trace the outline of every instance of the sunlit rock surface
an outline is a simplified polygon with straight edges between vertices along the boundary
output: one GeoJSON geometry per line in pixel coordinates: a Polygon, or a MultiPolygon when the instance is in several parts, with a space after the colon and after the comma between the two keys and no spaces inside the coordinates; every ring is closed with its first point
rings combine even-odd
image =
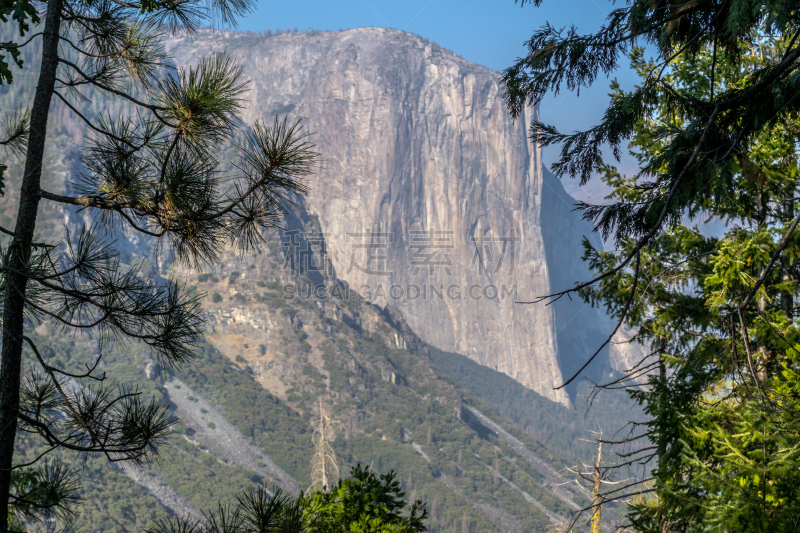
{"type": "MultiPolygon", "coordinates": [[[[599,245],[559,182],[543,168],[540,149],[526,137],[526,126],[537,111],[528,109],[522,119],[512,122],[504,105],[498,74],[411,34],[385,29],[359,29],[341,32],[265,35],[202,31],[197,38],[177,37],[168,42],[180,67],[195,64],[203,55],[224,51],[238,58],[252,82],[244,121],[273,120],[274,115],[303,120],[321,156],[321,165],[309,183],[311,190],[306,203],[310,213],[318,217],[327,247],[327,257],[337,276],[376,305],[397,307],[416,334],[440,349],[459,353],[508,375],[546,397],[566,404],[570,402],[566,389],[554,390],[603,342],[597,331],[606,327],[597,311],[566,298],[552,306],[514,303],[568,287],[589,275],[581,259],[581,239],[588,234],[599,245]]],[[[597,373],[608,369],[606,353],[592,367],[597,373]]]]}

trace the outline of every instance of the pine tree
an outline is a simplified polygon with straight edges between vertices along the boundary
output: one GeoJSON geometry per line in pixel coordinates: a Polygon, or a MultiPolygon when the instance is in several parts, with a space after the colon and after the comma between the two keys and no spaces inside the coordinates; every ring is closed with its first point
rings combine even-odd
{"type": "Polygon", "coordinates": [[[418,499],[407,503],[394,472],[377,475],[369,469],[359,465],[352,468],[348,478],[339,480],[336,484],[326,490],[314,490],[293,500],[276,488],[272,495],[263,487],[254,487],[238,495],[234,506],[220,506],[217,512],[206,514],[204,520],[185,520],[175,517],[155,523],[146,533],[339,533],[343,532],[360,533],[423,533],[428,530],[424,523],[428,515],[424,504],[418,499]]]}
{"type": "MultiPolygon", "coordinates": [[[[595,82],[599,76],[612,74],[620,61],[635,52],[637,43],[652,45],[658,55],[641,84],[629,92],[612,83],[612,98],[601,123],[585,131],[564,134],[534,118],[529,133],[541,146],[562,145],[561,157],[552,167],[558,176],[579,177],[584,185],[603,163],[601,146],[608,144],[618,160],[624,143],[632,138],[660,105],[683,117],[680,130],[662,129],[656,132],[661,149],[642,164],[640,193],[634,200],[622,198],[610,205],[578,205],[586,217],[594,221],[602,235],[618,244],[629,238],[636,243],[616,268],[636,267],[641,249],[687,213],[696,212],[710,203],[722,204],[736,200],[737,192],[730,181],[740,167],[740,154],[760,136],[800,109],[800,100],[794,97],[798,90],[800,59],[800,11],[785,2],[733,2],[729,0],[706,0],[677,4],[666,1],[635,0],[612,11],[605,26],[595,34],[579,35],[574,27],[565,32],[546,24],[526,42],[529,53],[503,72],[504,93],[511,114],[517,118],[526,105],[536,104],[549,92],[580,89],[595,82]],[[751,47],[742,47],[742,38],[750,42],[759,35],[768,35],[770,39],[784,44],[779,54],[748,72],[738,83],[714,90],[723,77],[716,66],[724,59],[735,64],[743,62],[751,47]],[[666,75],[677,61],[694,56],[707,49],[711,58],[704,90],[676,87],[666,75]]],[[[610,270],[580,286],[587,286],[614,274],[610,270]]],[[[579,287],[546,297],[560,298],[579,287]]],[[[537,7],[542,0],[531,0],[537,7]]]]}
{"type": "MultiPolygon", "coordinates": [[[[190,32],[205,22],[226,25],[253,9],[250,0],[180,1],[145,0],[141,2],[48,0],[41,13],[25,10],[26,2],[0,3],[0,17],[5,25],[10,8],[21,32],[27,32],[26,22],[45,21],[26,42],[2,45],[12,57],[34,39],[42,39],[40,69],[31,110],[8,113],[1,142],[25,157],[15,227],[0,229],[7,239],[0,252],[0,285],[2,289],[2,353],[0,357],[0,505],[7,506],[17,519],[68,518],[75,510],[76,475],[55,460],[42,456],[55,449],[103,455],[110,461],[148,462],[155,457],[174,423],[165,406],[144,399],[126,383],[115,384],[96,371],[103,353],[120,343],[141,342],[163,367],[188,364],[201,334],[200,299],[190,288],[123,262],[111,244],[113,231],[138,232],[174,254],[177,260],[197,268],[214,262],[221,247],[233,244],[243,252],[259,247],[262,229],[277,224],[294,194],[305,192],[301,179],[310,172],[315,156],[299,126],[277,121],[270,125],[258,123],[237,135],[247,86],[241,67],[223,53],[209,57],[187,70],[172,71],[161,40],[167,33],[190,32]],[[43,189],[41,177],[50,109],[59,109],[85,123],[91,132],[82,154],[83,171],[76,182],[77,197],[43,189]],[[46,320],[65,331],[91,332],[101,347],[101,355],[80,373],[61,368],[36,345],[28,332],[46,320]],[[44,201],[88,210],[98,221],[76,235],[38,237],[36,219],[44,201]],[[34,436],[46,451],[32,465],[13,464],[17,431],[34,436]],[[97,116],[81,108],[91,94],[125,102],[131,116],[97,116]],[[235,172],[223,174],[214,149],[237,134],[235,172]],[[23,350],[33,359],[30,373],[23,375],[23,350]]],[[[0,532],[9,531],[8,514],[1,512],[0,532]]],[[[0,62],[0,81],[11,82],[0,62]]]]}

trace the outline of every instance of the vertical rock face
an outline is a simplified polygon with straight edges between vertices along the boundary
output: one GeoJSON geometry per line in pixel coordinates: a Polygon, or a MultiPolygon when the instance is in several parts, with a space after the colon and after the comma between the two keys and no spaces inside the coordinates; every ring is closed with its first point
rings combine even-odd
{"type": "Polygon", "coordinates": [[[248,123],[278,115],[302,119],[321,155],[321,166],[309,182],[308,211],[319,218],[327,247],[327,256],[338,277],[375,304],[395,306],[418,335],[440,349],[459,353],[508,375],[546,397],[566,404],[570,401],[566,390],[553,390],[587,352],[594,338],[591,329],[600,317],[573,304],[552,306],[515,304],[563,287],[587,274],[580,258],[580,240],[592,230],[571,209],[571,200],[557,180],[543,170],[540,150],[526,139],[525,127],[536,112],[529,109],[521,120],[512,123],[505,108],[496,73],[466,61],[414,35],[387,29],[359,29],[342,32],[270,36],[204,31],[196,39],[174,38],[168,43],[181,67],[190,66],[209,53],[225,51],[239,59],[252,82],[245,119],[248,123]]]}

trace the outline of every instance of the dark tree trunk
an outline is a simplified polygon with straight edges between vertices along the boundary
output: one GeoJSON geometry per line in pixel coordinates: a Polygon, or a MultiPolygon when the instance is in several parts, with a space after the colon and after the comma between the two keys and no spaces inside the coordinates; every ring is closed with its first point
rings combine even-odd
{"type": "MultiPolygon", "coordinates": [[[[0,356],[0,505],[8,509],[11,470],[17,426],[24,319],[23,314],[27,277],[21,273],[26,269],[26,258],[31,253],[39,202],[40,184],[49,109],[53,93],[58,62],[58,50],[62,0],[48,0],[43,39],[43,48],[39,79],[31,112],[30,134],[20,195],[18,215],[14,232],[15,236],[7,252],[6,263],[8,269],[6,277],[5,302],[3,313],[2,352],[0,356]]],[[[0,533],[8,532],[8,511],[0,513],[0,533]]]]}

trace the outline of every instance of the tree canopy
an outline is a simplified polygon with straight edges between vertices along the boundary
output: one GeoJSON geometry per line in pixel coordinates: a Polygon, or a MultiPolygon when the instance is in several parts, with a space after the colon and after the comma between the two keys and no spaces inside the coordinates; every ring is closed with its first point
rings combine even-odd
{"type": "Polygon", "coordinates": [[[552,167],[558,176],[578,177],[585,184],[602,162],[602,147],[608,144],[615,158],[643,124],[664,108],[683,117],[680,130],[664,128],[653,133],[663,142],[660,150],[643,163],[640,174],[643,197],[636,202],[620,201],[608,206],[580,206],[604,236],[618,242],[630,236],[643,245],[667,225],[678,222],[684,214],[711,205],[722,205],[736,198],[732,181],[745,148],[798,109],[797,89],[800,52],[797,41],[800,13],[792,2],[719,0],[704,0],[682,3],[636,0],[612,11],[607,22],[596,34],[580,35],[574,27],[564,31],[545,24],[526,44],[529,53],[503,72],[504,93],[512,116],[518,117],[524,106],[538,103],[546,93],[580,89],[594,83],[600,75],[610,76],[637,46],[651,46],[658,55],[640,84],[628,91],[615,84],[611,100],[601,123],[587,130],[566,135],[549,125],[534,120],[530,132],[542,146],[561,144],[561,157],[552,167]],[[743,44],[766,38],[782,43],[781,48],[731,85],[719,84],[725,73],[716,67],[721,62],[742,63],[752,48],[743,44]],[[679,88],[667,75],[676,61],[696,55],[706,49],[711,59],[705,87],[679,88]]]}
{"type": "MultiPolygon", "coordinates": [[[[586,258],[597,274],[593,280],[580,280],[573,289],[539,299],[553,300],[575,291],[591,304],[603,306],[622,323],[635,328],[635,339],[651,350],[620,379],[600,387],[625,388],[643,405],[649,418],[634,425],[631,438],[608,444],[639,444],[620,453],[616,467],[651,465],[651,476],[607,491],[602,502],[627,501],[629,525],[638,531],[794,531],[799,515],[800,430],[798,426],[800,357],[797,344],[798,248],[796,199],[798,187],[800,126],[796,96],[800,61],[798,6],[790,2],[742,2],[727,0],[680,3],[633,1],[613,12],[600,32],[586,36],[545,26],[528,42],[530,54],[505,71],[506,94],[512,114],[540,100],[546,91],[576,90],[614,72],[620,61],[628,60],[641,79],[632,90],[612,82],[611,102],[598,126],[568,136],[541,122],[531,124],[531,135],[545,144],[562,144],[561,159],[553,166],[558,175],[603,180],[610,186],[609,205],[578,205],[606,239],[611,249],[597,250],[586,244],[586,258]],[[616,158],[628,147],[642,169],[634,176],[623,176],[602,157],[601,148],[607,144],[616,158]],[[698,220],[717,220],[722,236],[707,235],[692,224],[698,220]]],[[[597,354],[586,354],[587,366],[597,354]]]]}
{"type": "Polygon", "coordinates": [[[329,489],[316,490],[295,499],[283,494],[280,489],[274,489],[271,494],[265,487],[253,487],[237,495],[237,504],[232,507],[220,506],[217,512],[206,514],[204,520],[181,519],[177,517],[155,523],[148,533],[361,533],[423,533],[428,530],[424,523],[427,517],[427,510],[421,501],[406,503],[403,492],[394,472],[378,475],[368,468],[358,465],[353,467],[348,478],[339,480],[336,486],[329,489]]]}

